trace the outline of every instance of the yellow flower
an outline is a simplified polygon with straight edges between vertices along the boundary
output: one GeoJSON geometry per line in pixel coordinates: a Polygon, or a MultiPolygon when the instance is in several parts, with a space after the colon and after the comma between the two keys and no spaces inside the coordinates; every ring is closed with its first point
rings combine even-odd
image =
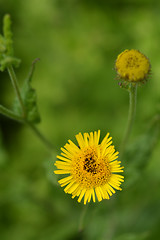
{"type": "Polygon", "coordinates": [[[147,57],[143,54],[137,50],[131,49],[133,50],[126,50],[119,54],[116,61],[115,67],[119,77],[129,82],[143,82],[144,79],[145,81],[147,77],[150,72],[150,63],[147,57]]]}
{"type": "Polygon", "coordinates": [[[118,152],[116,152],[111,140],[112,138],[107,134],[101,143],[99,143],[100,134],[100,130],[97,131],[83,134],[80,133],[76,135],[78,146],[76,146],[70,139],[68,142],[61,150],[62,150],[61,156],[57,156],[58,159],[55,164],[58,170],[55,171],[56,174],[68,174],[70,175],[58,181],[62,188],[63,187],[66,186],[64,190],[67,193],[72,194],[72,198],[78,196],[78,202],[82,202],[81,201],[84,196],[84,205],[92,199],[94,203],[97,197],[98,201],[100,201],[103,199],[109,199],[112,194],[115,193],[115,189],[121,190],[120,186],[123,181],[124,177],[115,173],[123,172],[123,167],[120,166],[120,161],[116,160],[118,157],[118,152]]]}

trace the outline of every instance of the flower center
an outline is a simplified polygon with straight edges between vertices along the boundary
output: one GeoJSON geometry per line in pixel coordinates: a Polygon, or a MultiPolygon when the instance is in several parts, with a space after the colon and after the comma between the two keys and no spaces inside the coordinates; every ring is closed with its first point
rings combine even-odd
{"type": "Polygon", "coordinates": [[[90,158],[86,158],[84,162],[84,171],[85,169],[88,173],[89,172],[93,174],[96,174],[97,172],[96,162],[93,158],[92,155],[90,158]]]}
{"type": "Polygon", "coordinates": [[[98,156],[97,151],[97,147],[89,147],[85,149],[73,159],[72,166],[72,174],[76,182],[77,182],[83,186],[83,187],[88,189],[91,188],[101,185],[105,184],[107,182],[111,175],[110,165],[109,164],[107,155],[106,157],[98,156]]]}

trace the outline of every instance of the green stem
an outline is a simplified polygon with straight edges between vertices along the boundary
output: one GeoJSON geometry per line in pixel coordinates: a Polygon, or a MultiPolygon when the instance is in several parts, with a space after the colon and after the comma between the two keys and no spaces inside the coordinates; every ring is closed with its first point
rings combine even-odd
{"type": "Polygon", "coordinates": [[[23,122],[23,121],[22,117],[17,115],[13,112],[10,110],[6,108],[1,105],[0,106],[0,113],[7,117],[17,121],[23,122]]]}
{"type": "MultiPolygon", "coordinates": [[[[8,109],[0,105],[0,113],[4,115],[9,118],[11,118],[17,121],[20,121],[24,123],[30,127],[34,132],[36,135],[44,144],[50,151],[53,150],[53,146],[52,145],[42,134],[33,124],[28,122],[27,119],[27,114],[25,106],[23,102],[23,98],[22,98],[16,75],[13,68],[11,64],[7,67],[7,68],[10,78],[21,108],[22,115],[20,116],[16,115],[15,113],[8,109]]],[[[12,57],[12,35],[10,27],[11,24],[10,17],[9,15],[5,15],[4,20],[4,37],[6,41],[7,51],[10,51],[6,53],[9,54],[10,52],[12,57]]],[[[28,81],[30,81],[32,77],[34,70],[35,66],[35,62],[39,59],[36,59],[32,64],[31,72],[29,74],[28,81]]]]}
{"type": "MultiPolygon", "coordinates": [[[[23,103],[23,101],[18,84],[17,78],[13,68],[14,67],[10,66],[8,68],[8,72],[11,79],[11,81],[18,99],[21,106],[22,115],[21,117],[16,115],[11,111],[7,109],[2,106],[0,106],[0,113],[4,114],[6,116],[15,120],[24,122],[25,124],[29,126],[36,135],[47,148],[49,151],[50,152],[54,150],[54,148],[53,146],[44,136],[36,127],[36,126],[31,123],[27,121],[26,116],[26,112],[25,107],[23,103]]],[[[29,77],[29,81],[32,76],[34,70],[34,66],[35,62],[33,62],[32,68],[29,77]]]]}
{"type": "Polygon", "coordinates": [[[47,148],[49,151],[50,152],[54,150],[54,149],[53,145],[49,142],[37,128],[32,124],[23,119],[22,117],[17,115],[13,112],[10,110],[6,108],[1,105],[0,106],[0,114],[2,114],[7,117],[19,122],[26,123],[26,125],[28,125],[33,131],[36,135],[47,148]]]}
{"type": "Polygon", "coordinates": [[[32,129],[32,130],[35,134],[41,141],[46,147],[47,148],[49,152],[53,152],[54,149],[55,151],[55,149],[51,142],[47,140],[41,132],[37,129],[35,125],[32,124],[27,121],[24,122],[32,129]]]}
{"type": "Polygon", "coordinates": [[[127,143],[129,139],[134,121],[136,111],[136,107],[137,91],[137,85],[133,85],[131,82],[129,90],[129,100],[130,98],[129,104],[129,108],[128,121],[124,137],[121,144],[120,151],[120,156],[122,159],[123,154],[124,154],[127,143]]]}
{"type": "Polygon", "coordinates": [[[81,211],[80,219],[79,223],[78,230],[80,233],[83,231],[84,227],[83,224],[84,226],[84,220],[87,210],[89,204],[88,204],[84,206],[83,205],[82,213],[81,211]]]}
{"type": "Polygon", "coordinates": [[[24,119],[26,115],[25,111],[25,108],[23,102],[19,88],[18,83],[14,70],[12,66],[9,66],[8,68],[8,72],[11,79],[12,84],[13,86],[18,99],[21,106],[22,114],[22,115],[24,119]]]}

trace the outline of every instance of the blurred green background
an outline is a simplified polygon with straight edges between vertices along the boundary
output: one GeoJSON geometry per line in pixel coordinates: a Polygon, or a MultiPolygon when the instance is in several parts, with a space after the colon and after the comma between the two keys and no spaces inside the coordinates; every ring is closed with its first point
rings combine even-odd
{"type": "MultiPolygon", "coordinates": [[[[56,151],[50,156],[39,140],[29,128],[4,117],[0,116],[0,130],[1,134],[0,149],[0,240],[75,240],[81,239],[104,240],[127,240],[158,239],[160,234],[160,176],[159,172],[160,166],[159,157],[160,153],[159,128],[158,122],[155,117],[160,111],[160,1],[142,0],[116,0],[112,1],[98,0],[29,0],[25,1],[17,0],[0,0],[0,27],[2,31],[2,21],[4,14],[8,13],[12,16],[14,40],[15,55],[22,60],[20,68],[16,69],[16,73],[21,86],[27,74],[33,60],[37,57],[41,60],[37,63],[32,85],[37,90],[38,100],[38,105],[42,120],[38,127],[55,146],[56,151]],[[102,138],[109,131],[118,151],[127,121],[128,109],[128,93],[119,88],[114,69],[115,58],[123,49],[137,49],[149,57],[152,67],[152,73],[146,85],[138,88],[138,101],[136,119],[128,147],[128,151],[122,163],[125,167],[126,180],[122,187],[124,191],[116,193],[110,200],[89,205],[84,223],[86,227],[81,235],[77,232],[79,220],[83,209],[83,203],[79,204],[68,195],[56,184],[57,180],[53,173],[56,154],[60,152],[60,147],[64,145],[68,139],[75,141],[74,135],[80,132],[87,132],[101,129],[102,138]]],[[[0,103],[8,107],[12,107],[14,93],[7,72],[2,72],[0,76],[0,103]]]]}

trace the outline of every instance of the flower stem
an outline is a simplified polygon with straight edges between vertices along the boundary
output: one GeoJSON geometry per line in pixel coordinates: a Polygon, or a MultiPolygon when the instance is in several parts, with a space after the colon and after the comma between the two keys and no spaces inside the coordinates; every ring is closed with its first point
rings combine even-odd
{"type": "Polygon", "coordinates": [[[6,108],[1,105],[0,106],[0,113],[7,117],[20,122],[24,122],[23,121],[22,117],[17,115],[13,112],[10,110],[6,108]]]}
{"type": "Polygon", "coordinates": [[[18,83],[14,70],[12,66],[8,66],[7,70],[8,70],[9,75],[13,86],[18,99],[21,106],[22,114],[23,118],[25,118],[26,113],[25,109],[21,95],[19,88],[18,83]]]}
{"type": "Polygon", "coordinates": [[[88,204],[84,206],[83,207],[80,217],[78,229],[78,230],[80,234],[83,230],[84,228],[83,224],[84,226],[84,220],[87,210],[89,204],[88,204]]]}
{"type": "Polygon", "coordinates": [[[50,153],[52,151],[55,149],[51,142],[46,139],[44,135],[40,132],[36,126],[31,123],[30,123],[27,121],[25,121],[25,122],[35,134],[41,141],[46,147],[50,153]]]}
{"type": "Polygon", "coordinates": [[[137,96],[137,85],[133,85],[131,82],[130,87],[128,90],[129,92],[129,108],[128,121],[124,137],[121,144],[120,151],[120,155],[121,159],[123,155],[124,154],[127,143],[129,139],[134,121],[136,110],[136,104],[137,100],[136,102],[137,96]]]}
{"type": "MultiPolygon", "coordinates": [[[[20,121],[24,123],[30,127],[35,134],[41,141],[46,147],[49,151],[50,152],[54,150],[54,148],[53,146],[44,136],[36,127],[33,123],[28,122],[27,118],[26,117],[26,111],[21,94],[18,83],[16,75],[12,66],[9,66],[8,68],[8,72],[11,79],[12,84],[14,88],[16,94],[21,107],[22,115],[23,116],[19,116],[17,115],[13,112],[0,105],[0,113],[1,113],[7,117],[11,118],[15,120],[20,121]]],[[[34,68],[34,64],[33,67],[33,68],[29,76],[29,80],[31,78],[33,73],[34,68]]]]}

